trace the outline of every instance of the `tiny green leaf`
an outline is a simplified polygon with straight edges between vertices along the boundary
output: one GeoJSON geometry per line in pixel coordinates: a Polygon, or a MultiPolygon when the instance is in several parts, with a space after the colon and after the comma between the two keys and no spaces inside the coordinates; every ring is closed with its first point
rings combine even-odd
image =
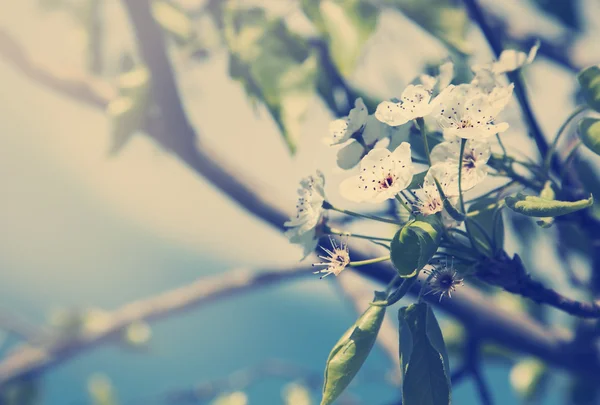
{"type": "Polygon", "coordinates": [[[407,188],[410,189],[414,189],[421,188],[423,185],[425,177],[428,171],[424,171],[413,175],[412,181],[411,182],[407,188]]]}
{"type": "Polygon", "coordinates": [[[600,66],[591,66],[581,71],[577,76],[584,98],[589,106],[596,111],[600,112],[600,66]]]}
{"type": "Polygon", "coordinates": [[[593,195],[587,199],[570,202],[566,201],[550,200],[535,196],[530,196],[519,193],[515,196],[510,196],[505,199],[507,206],[514,211],[527,216],[536,217],[554,217],[564,215],[583,209],[587,208],[593,205],[593,195]]]}
{"type": "Polygon", "coordinates": [[[442,231],[442,224],[435,214],[406,223],[396,234],[391,243],[391,259],[396,269],[401,277],[413,277],[419,270],[425,266],[438,249],[440,242],[442,231]]]}
{"type": "Polygon", "coordinates": [[[330,353],[326,364],[325,375],[321,405],[330,405],[342,393],[356,375],[371,351],[384,318],[386,307],[385,299],[387,294],[376,291],[373,303],[344,334],[335,345],[330,353]]]}
{"type": "Polygon", "coordinates": [[[469,18],[464,8],[452,0],[385,0],[384,4],[397,8],[408,17],[456,51],[463,54],[467,54],[471,52],[471,46],[466,38],[469,27],[469,18]]]}
{"type": "Polygon", "coordinates": [[[526,358],[516,363],[511,370],[510,375],[510,381],[513,387],[522,399],[529,402],[535,399],[536,395],[540,393],[540,389],[549,373],[546,366],[536,358],[526,358]]]}
{"type": "Polygon", "coordinates": [[[469,206],[468,210],[469,214],[469,218],[477,222],[482,229],[476,226],[469,227],[473,240],[484,248],[488,245],[482,230],[485,230],[491,237],[493,244],[492,248],[495,252],[504,247],[504,225],[501,210],[498,205],[498,200],[491,198],[482,198],[469,206]]]}
{"type": "Polygon", "coordinates": [[[306,113],[314,99],[319,70],[317,55],[310,47],[305,39],[291,32],[283,20],[271,17],[263,9],[244,7],[234,2],[229,2],[225,17],[225,35],[230,53],[229,73],[232,78],[241,82],[252,101],[263,103],[278,126],[285,142],[291,153],[295,151],[306,113]]]}
{"type": "Polygon", "coordinates": [[[579,135],[584,145],[596,154],[600,156],[600,120],[593,118],[585,118],[580,121],[579,126],[579,135]]]}
{"type": "MultiPolygon", "coordinates": [[[[552,186],[552,181],[547,181],[544,186],[544,187],[540,193],[540,197],[549,200],[554,200],[556,196],[555,192],[552,186]]],[[[554,217],[543,217],[536,221],[537,225],[543,228],[547,228],[551,227],[554,223],[554,217]]]]}
{"type": "Polygon", "coordinates": [[[301,5],[306,15],[327,40],[333,61],[342,75],[348,78],[352,75],[362,53],[365,44],[375,29],[377,24],[379,12],[378,8],[366,0],[302,0],[301,5]]]}
{"type": "Polygon", "coordinates": [[[166,31],[180,44],[185,44],[190,42],[195,36],[192,22],[185,12],[170,2],[166,1],[152,1],[152,13],[155,19],[162,27],[166,31]]]}
{"type": "Polygon", "coordinates": [[[432,311],[426,303],[419,303],[400,309],[398,317],[400,326],[400,351],[403,376],[403,403],[414,405],[450,405],[450,383],[448,375],[449,368],[448,357],[440,328],[432,311]]]}

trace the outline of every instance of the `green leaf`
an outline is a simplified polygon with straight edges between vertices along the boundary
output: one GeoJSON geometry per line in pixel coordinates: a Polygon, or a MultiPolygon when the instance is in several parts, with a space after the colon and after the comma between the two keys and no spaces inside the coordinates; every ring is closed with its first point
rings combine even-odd
{"type": "Polygon", "coordinates": [[[293,153],[296,148],[305,116],[314,99],[316,83],[318,76],[318,57],[309,47],[306,41],[289,30],[281,19],[274,19],[267,16],[264,10],[256,8],[247,9],[236,7],[228,7],[225,17],[225,35],[230,51],[230,76],[241,82],[252,100],[263,102],[278,126],[289,149],[293,153]]]}
{"type": "Polygon", "coordinates": [[[106,110],[110,123],[111,128],[112,142],[109,152],[113,156],[121,151],[134,134],[141,129],[144,123],[150,99],[149,95],[150,91],[150,75],[148,70],[144,66],[139,66],[131,70],[122,74],[118,79],[119,96],[109,102],[106,110]]]}
{"type": "Polygon", "coordinates": [[[600,155],[600,119],[590,118],[583,118],[579,124],[579,135],[584,145],[586,146],[597,155],[600,155]]]}
{"type": "Polygon", "coordinates": [[[183,45],[191,42],[195,37],[195,33],[192,21],[184,11],[169,1],[155,0],[152,3],[152,14],[154,18],[159,24],[166,31],[174,38],[176,42],[183,45]]]}
{"type": "Polygon", "coordinates": [[[417,189],[422,187],[424,182],[425,177],[427,173],[427,170],[413,175],[412,181],[411,182],[407,188],[410,189],[417,189]]]}
{"type": "Polygon", "coordinates": [[[449,361],[441,331],[433,313],[427,304],[419,303],[400,309],[398,317],[400,326],[400,350],[403,375],[403,403],[413,405],[450,405],[449,361]]]}
{"type": "Polygon", "coordinates": [[[600,66],[591,66],[581,71],[577,76],[581,89],[583,95],[588,105],[597,112],[600,112],[600,66]]]}
{"type": "Polygon", "coordinates": [[[438,249],[441,240],[442,230],[442,224],[435,214],[406,223],[395,235],[391,243],[391,261],[401,277],[412,277],[428,263],[438,249]]]}
{"type": "Polygon", "coordinates": [[[317,29],[327,40],[332,59],[342,76],[349,78],[352,74],[363,51],[364,46],[377,26],[379,11],[377,7],[366,0],[302,0],[301,5],[306,15],[313,23],[317,29]]]}
{"type": "MultiPolygon", "coordinates": [[[[544,187],[540,193],[540,197],[549,200],[555,200],[556,194],[552,186],[552,181],[547,181],[544,186],[544,187]]],[[[536,221],[537,225],[543,228],[547,228],[551,227],[554,223],[554,217],[543,217],[536,221]]]]}
{"type": "Polygon", "coordinates": [[[413,20],[427,31],[438,38],[453,50],[463,54],[469,54],[472,49],[466,37],[468,33],[469,25],[469,18],[464,8],[459,4],[452,0],[385,0],[385,4],[398,9],[409,18],[413,20]]]}
{"type": "Polygon", "coordinates": [[[535,217],[554,217],[568,214],[583,209],[587,208],[593,205],[593,195],[587,199],[571,202],[554,200],[550,200],[535,196],[530,196],[519,193],[515,196],[505,197],[506,205],[515,212],[528,216],[535,217]]]}
{"type": "Polygon", "coordinates": [[[491,237],[493,244],[491,247],[494,252],[502,249],[504,245],[504,224],[501,210],[498,206],[498,200],[491,198],[482,198],[471,204],[468,209],[469,217],[472,221],[476,221],[482,229],[476,226],[469,227],[473,240],[485,249],[488,244],[482,230],[484,230],[491,237]]]}
{"type": "Polygon", "coordinates": [[[386,307],[385,303],[386,293],[376,292],[373,303],[343,335],[333,348],[327,360],[321,405],[328,405],[334,402],[349,384],[358,372],[371,351],[384,318],[386,307]]]}

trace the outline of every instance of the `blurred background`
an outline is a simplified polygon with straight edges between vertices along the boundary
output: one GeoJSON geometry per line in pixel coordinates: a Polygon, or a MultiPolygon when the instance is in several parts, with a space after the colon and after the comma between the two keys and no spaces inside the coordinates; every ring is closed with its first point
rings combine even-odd
{"type": "MultiPolygon", "coordinates": [[[[192,169],[145,121],[157,114],[148,92],[148,76],[129,14],[147,0],[129,0],[129,11],[120,0],[5,0],[0,6],[0,279],[0,365],[29,340],[33,346],[49,335],[68,339],[124,305],[242,267],[256,269],[296,265],[302,254],[279,232],[238,205],[192,169]]],[[[468,62],[490,62],[494,55],[459,1],[445,0],[154,0],[149,7],[162,30],[185,112],[202,142],[262,185],[269,185],[292,208],[298,180],[318,168],[326,173],[331,200],[342,202],[334,185],[348,175],[336,167],[336,150],[323,144],[330,119],[347,114],[354,96],[364,96],[371,110],[382,99],[399,96],[403,88],[423,71],[451,58],[457,67],[457,75],[468,75],[468,62]]],[[[9,405],[276,404],[317,404],[323,367],[331,346],[356,317],[356,309],[337,279],[320,280],[308,272],[307,276],[171,313],[151,323],[139,322],[58,362],[4,390],[2,401],[9,405]]],[[[540,38],[540,55],[524,74],[534,109],[545,133],[553,135],[576,104],[576,71],[599,61],[600,3],[595,0],[557,0],[505,1],[481,0],[481,6],[505,45],[526,51],[540,38]]],[[[600,403],[596,396],[579,403],[582,390],[571,377],[559,371],[539,372],[544,367],[532,360],[524,364],[519,356],[497,355],[485,361],[485,373],[497,404],[524,401],[547,404],[600,403]],[[535,390],[543,379],[547,384],[543,394],[535,390]]],[[[399,397],[392,358],[378,345],[341,404],[392,405],[399,397]]],[[[526,243],[509,236],[507,251],[523,253],[532,271],[575,298],[583,295],[558,268],[554,239],[525,223],[526,243]]],[[[535,158],[535,147],[525,134],[517,104],[506,115],[512,127],[505,135],[508,145],[535,158]]],[[[454,404],[479,404],[473,383],[467,379],[454,387],[454,404]]],[[[500,292],[494,298],[508,310],[541,311],[500,292]]],[[[566,258],[574,273],[585,280],[590,267],[582,255],[566,258]]],[[[556,328],[571,326],[568,318],[548,310],[543,317],[556,328]]],[[[348,273],[346,282],[371,292],[374,287],[348,273]]],[[[459,327],[449,318],[442,318],[447,340],[459,327]]]]}

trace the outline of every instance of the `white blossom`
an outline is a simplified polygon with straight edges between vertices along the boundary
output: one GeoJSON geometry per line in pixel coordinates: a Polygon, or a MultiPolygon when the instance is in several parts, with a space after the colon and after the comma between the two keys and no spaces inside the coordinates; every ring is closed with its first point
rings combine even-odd
{"type": "Polygon", "coordinates": [[[420,75],[419,79],[424,88],[431,93],[435,93],[439,94],[443,90],[450,85],[454,75],[454,66],[452,62],[449,61],[439,66],[439,74],[435,77],[425,74],[420,75]]]}
{"type": "Polygon", "coordinates": [[[445,137],[458,137],[466,139],[485,138],[507,130],[509,125],[505,123],[496,124],[494,121],[499,113],[504,109],[512,94],[512,86],[494,90],[488,95],[471,85],[462,85],[460,86],[450,86],[438,96],[439,102],[434,113],[438,123],[442,129],[445,137]]]}
{"type": "Polygon", "coordinates": [[[331,122],[329,128],[329,137],[325,140],[331,145],[341,144],[351,138],[354,134],[359,133],[363,130],[366,124],[368,116],[369,116],[368,111],[361,97],[355,100],[354,108],[350,110],[349,115],[343,118],[338,119],[331,122]]]}
{"type": "Polygon", "coordinates": [[[391,127],[388,126],[377,120],[373,115],[369,115],[361,135],[361,142],[352,138],[338,150],[337,157],[337,163],[339,167],[345,170],[349,170],[356,166],[367,153],[370,150],[381,140],[389,136],[391,127]]]}
{"type": "Polygon", "coordinates": [[[420,189],[414,190],[417,200],[415,204],[416,208],[421,215],[428,216],[444,210],[444,202],[435,181],[437,180],[444,194],[448,195],[448,190],[452,190],[456,187],[455,183],[456,177],[451,171],[452,166],[446,162],[442,162],[434,165],[429,169],[425,177],[423,185],[420,189]]]}
{"type": "Polygon", "coordinates": [[[300,187],[298,190],[298,201],[296,207],[296,215],[283,224],[290,229],[286,230],[286,235],[292,243],[296,243],[302,245],[305,251],[305,256],[315,249],[317,243],[316,238],[316,228],[322,220],[324,212],[323,204],[325,200],[324,185],[324,175],[318,170],[316,175],[308,177],[300,181],[300,187]]]}
{"type": "MultiPolygon", "coordinates": [[[[487,175],[488,171],[487,161],[489,160],[491,153],[490,143],[485,140],[477,140],[474,139],[466,141],[465,148],[463,154],[461,180],[461,188],[463,192],[471,189],[483,181],[487,175]]],[[[461,140],[458,139],[441,142],[433,148],[430,154],[433,165],[442,164],[447,165],[444,171],[450,173],[451,177],[447,182],[447,188],[443,189],[446,195],[451,197],[459,195],[458,184],[458,167],[460,154],[461,140]]]]}
{"type": "Polygon", "coordinates": [[[314,274],[325,273],[320,277],[323,278],[331,274],[338,276],[347,266],[350,262],[349,250],[347,244],[342,240],[338,246],[336,240],[330,237],[330,242],[333,250],[330,250],[321,246],[321,248],[328,256],[319,256],[323,261],[312,265],[313,267],[324,266],[327,268],[315,271],[314,274]]]}
{"type": "Polygon", "coordinates": [[[343,196],[348,199],[357,202],[363,202],[380,203],[387,199],[394,198],[397,193],[404,189],[410,184],[413,174],[413,167],[411,159],[410,143],[404,142],[392,152],[384,148],[377,148],[370,151],[360,162],[360,172],[358,176],[352,177],[343,181],[340,186],[340,191],[343,196]]]}
{"type": "Polygon", "coordinates": [[[431,93],[422,85],[410,85],[403,91],[400,102],[385,101],[379,104],[374,115],[378,120],[391,126],[398,126],[416,118],[424,117],[431,113],[437,99],[431,100],[431,93]]]}
{"type": "Polygon", "coordinates": [[[515,49],[504,50],[500,55],[497,61],[490,64],[476,65],[472,66],[472,70],[476,73],[481,70],[487,70],[496,75],[500,75],[505,73],[514,71],[528,64],[531,64],[535,58],[540,45],[539,40],[530,50],[527,54],[521,51],[513,50],[515,49]]]}

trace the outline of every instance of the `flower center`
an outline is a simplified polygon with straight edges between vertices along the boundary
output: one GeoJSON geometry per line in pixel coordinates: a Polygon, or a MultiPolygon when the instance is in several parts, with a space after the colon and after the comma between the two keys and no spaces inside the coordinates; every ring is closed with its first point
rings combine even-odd
{"type": "Polygon", "coordinates": [[[379,184],[381,188],[386,189],[390,188],[393,185],[394,181],[394,177],[390,174],[388,174],[384,179],[379,181],[379,184]]]}
{"type": "Polygon", "coordinates": [[[475,168],[476,166],[476,161],[475,157],[471,154],[466,154],[463,158],[463,168],[467,170],[471,170],[475,168]]]}

